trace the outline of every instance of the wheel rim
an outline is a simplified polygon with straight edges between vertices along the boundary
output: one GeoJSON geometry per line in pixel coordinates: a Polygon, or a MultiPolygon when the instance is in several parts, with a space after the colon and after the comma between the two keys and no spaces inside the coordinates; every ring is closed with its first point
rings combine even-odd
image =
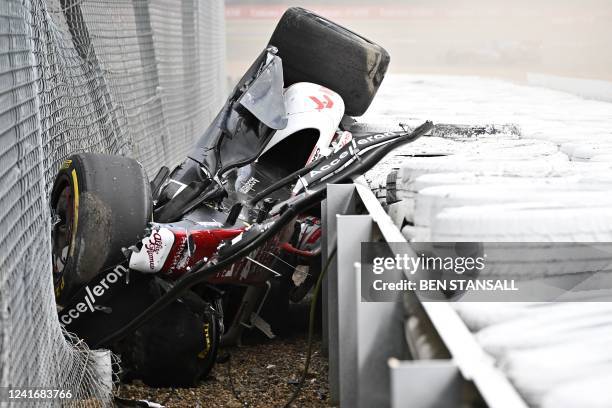
{"type": "Polygon", "coordinates": [[[73,190],[67,178],[62,178],[59,183],[57,198],[53,203],[52,208],[53,214],[52,237],[52,262],[54,283],[56,290],[56,297],[59,296],[63,287],[63,280],[66,270],[68,257],[73,249],[74,218],[75,210],[73,190]]]}

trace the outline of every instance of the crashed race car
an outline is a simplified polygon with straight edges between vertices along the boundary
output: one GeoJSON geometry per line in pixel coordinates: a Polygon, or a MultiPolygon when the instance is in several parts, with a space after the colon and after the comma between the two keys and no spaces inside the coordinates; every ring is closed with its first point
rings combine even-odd
{"type": "Polygon", "coordinates": [[[163,166],[150,182],[139,162],[127,157],[85,153],[74,154],[65,161],[57,174],[51,196],[53,273],[60,323],[92,348],[105,347],[120,355],[124,379],[138,378],[153,386],[188,386],[196,383],[208,373],[216,361],[219,344],[238,343],[243,329],[256,327],[270,337],[283,325],[266,321],[260,314],[271,301],[277,313],[305,296],[321,272],[321,243],[320,202],[325,198],[326,184],[349,182],[375,165],[394,148],[418,138],[432,129],[430,121],[411,131],[379,133],[351,132],[352,117],[364,114],[384,77],[390,58],[383,48],[332,22],[301,8],[291,8],[283,15],[269,43],[235,87],[217,116],[181,164],[171,170],[163,166]]]}

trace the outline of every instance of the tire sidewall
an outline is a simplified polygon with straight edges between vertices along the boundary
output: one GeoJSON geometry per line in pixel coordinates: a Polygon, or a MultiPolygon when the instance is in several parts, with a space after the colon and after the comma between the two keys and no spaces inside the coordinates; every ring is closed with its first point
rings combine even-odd
{"type": "Polygon", "coordinates": [[[59,304],[64,304],[76,290],[81,282],[76,277],[76,268],[77,258],[73,254],[79,254],[80,250],[80,240],[78,240],[80,225],[78,221],[80,209],[76,201],[80,200],[80,192],[87,189],[85,176],[84,178],[82,174],[82,167],[79,156],[72,156],[63,162],[57,174],[51,194],[50,205],[54,210],[66,186],[70,189],[73,195],[73,223],[69,240],[69,255],[62,271],[61,276],[58,280],[54,280],[54,285],[56,300],[59,304]],[[74,220],[75,215],[77,220],[75,224],[74,220]]]}

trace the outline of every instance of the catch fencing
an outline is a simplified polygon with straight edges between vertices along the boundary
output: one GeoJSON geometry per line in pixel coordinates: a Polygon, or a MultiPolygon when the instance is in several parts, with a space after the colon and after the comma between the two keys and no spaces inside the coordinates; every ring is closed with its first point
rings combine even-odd
{"type": "Polygon", "coordinates": [[[65,158],[76,152],[95,152],[128,155],[140,160],[150,176],[162,165],[172,166],[179,162],[193,142],[204,130],[222,103],[225,92],[225,37],[223,0],[1,0],[0,5],[0,387],[40,387],[69,390],[83,405],[92,398],[108,404],[113,384],[112,374],[118,372],[108,352],[88,350],[85,345],[63,332],[58,323],[52,283],[50,240],[51,218],[47,202],[54,175],[65,158]]]}

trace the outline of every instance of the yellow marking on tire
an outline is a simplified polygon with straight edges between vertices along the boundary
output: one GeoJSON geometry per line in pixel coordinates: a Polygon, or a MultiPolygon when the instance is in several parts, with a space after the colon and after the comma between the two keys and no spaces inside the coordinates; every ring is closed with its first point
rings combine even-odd
{"type": "Polygon", "coordinates": [[[71,173],[72,177],[73,185],[73,197],[74,195],[73,201],[74,205],[73,214],[73,225],[72,238],[70,250],[70,256],[73,256],[75,245],[78,221],[79,199],[79,192],[77,176],[75,169],[73,169],[71,173]]]}
{"type": "Polygon", "coordinates": [[[203,359],[205,359],[211,347],[210,335],[209,330],[209,325],[210,324],[206,323],[203,325],[205,342],[205,347],[203,351],[202,351],[198,354],[198,358],[203,359]]]}
{"type": "Polygon", "coordinates": [[[64,279],[62,276],[61,280],[58,285],[55,289],[55,297],[58,298],[59,298],[64,288],[64,279]]]}

